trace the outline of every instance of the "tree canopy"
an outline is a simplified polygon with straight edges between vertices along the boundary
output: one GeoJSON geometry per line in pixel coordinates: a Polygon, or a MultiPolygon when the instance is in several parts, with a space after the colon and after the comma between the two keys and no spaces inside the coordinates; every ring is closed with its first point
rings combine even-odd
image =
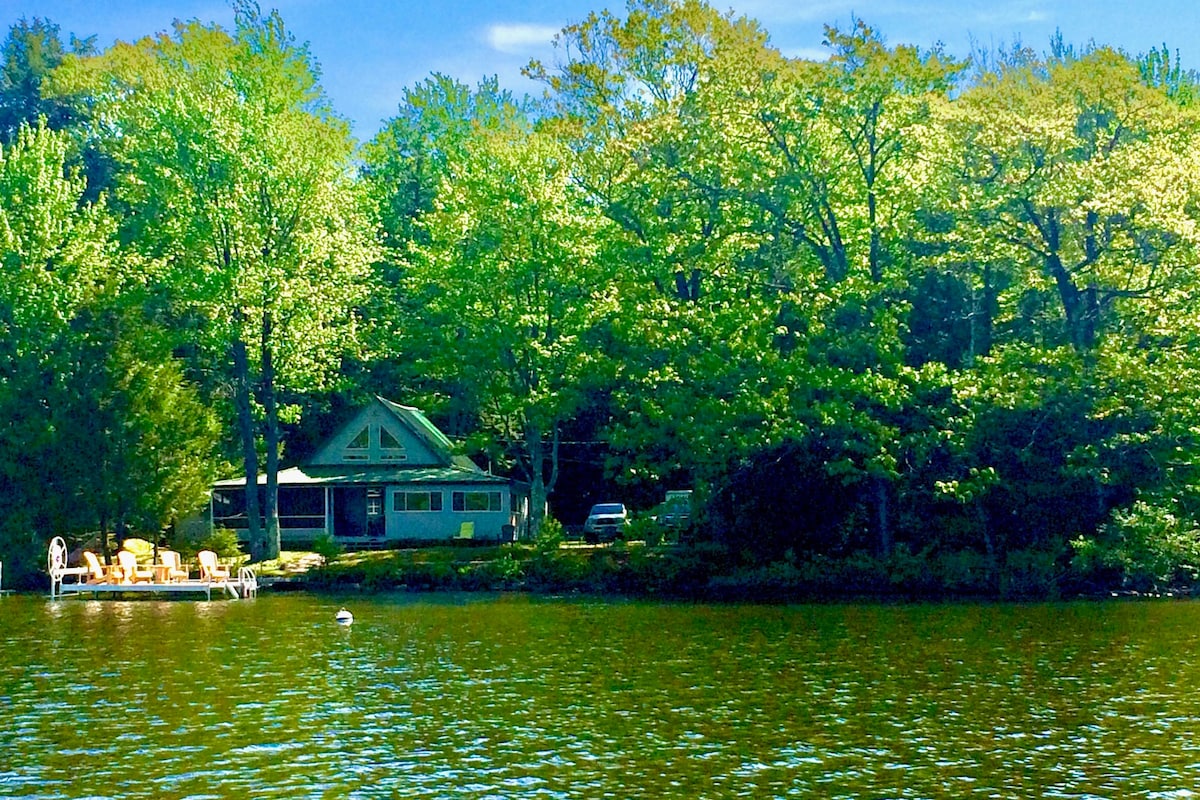
{"type": "Polygon", "coordinates": [[[1198,155],[1197,79],[1165,45],[1144,54],[1054,42],[961,60],[944,51],[891,43],[865,20],[825,29],[826,59],[785,55],[758,21],[693,0],[632,0],[624,12],[600,11],[560,31],[554,62],[526,66],[542,96],[520,96],[489,77],[470,87],[437,73],[407,89],[380,134],[358,148],[322,90],[314,57],[274,13],[238,2],[233,31],[199,21],[97,53],[89,40],[63,45],[53,22],[18,20],[5,43],[0,99],[1,406],[9,410],[0,473],[20,498],[53,481],[83,503],[30,505],[6,531],[160,526],[192,507],[223,458],[239,460],[247,480],[267,472],[266,507],[248,496],[251,552],[261,558],[279,550],[275,474],[343,408],[375,393],[424,405],[470,455],[531,485],[535,511],[580,520],[584,502],[617,497],[649,510],[668,488],[694,487],[702,501],[701,531],[752,565],[870,556],[976,566],[984,589],[1001,592],[1016,573],[1049,582],[1152,584],[1193,575],[1200,552],[1197,437],[1198,155]],[[107,471],[82,475],[62,443],[93,440],[107,471]]]}

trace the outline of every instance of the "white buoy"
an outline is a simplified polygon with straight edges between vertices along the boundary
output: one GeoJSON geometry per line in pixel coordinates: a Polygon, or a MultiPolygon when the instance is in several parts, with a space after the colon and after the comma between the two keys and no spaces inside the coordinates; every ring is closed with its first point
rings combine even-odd
{"type": "Polygon", "coordinates": [[[353,622],[353,614],[344,608],[341,608],[334,617],[339,625],[351,625],[353,622]]]}

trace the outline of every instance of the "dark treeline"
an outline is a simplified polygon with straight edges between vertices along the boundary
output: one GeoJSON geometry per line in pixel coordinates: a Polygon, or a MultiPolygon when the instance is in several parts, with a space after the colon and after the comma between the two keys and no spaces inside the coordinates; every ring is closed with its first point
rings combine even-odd
{"type": "MultiPolygon", "coordinates": [[[[695,487],[703,502],[699,531],[742,570],[769,576],[864,562],[927,575],[935,589],[1064,591],[1162,586],[1195,578],[1199,563],[1200,322],[1198,81],[1166,47],[1143,55],[1053,41],[1042,54],[1021,46],[960,61],[945,52],[891,44],[864,22],[826,30],[826,61],[786,58],[757,23],[692,1],[636,0],[623,15],[599,13],[559,33],[556,63],[527,65],[538,96],[516,97],[488,79],[471,88],[438,74],[409,89],[380,135],[359,148],[321,90],[315,62],[276,14],[238,3],[234,31],[198,22],[102,52],[44,20],[18,20],[4,43],[0,111],[0,559],[32,572],[52,533],[157,532],[201,505],[214,476],[278,472],[371,392],[421,405],[479,461],[521,477],[568,522],[591,500],[623,498],[647,509],[669,488],[695,487]]],[[[278,551],[278,516],[269,482],[262,530],[250,531],[253,557],[278,551]]]]}

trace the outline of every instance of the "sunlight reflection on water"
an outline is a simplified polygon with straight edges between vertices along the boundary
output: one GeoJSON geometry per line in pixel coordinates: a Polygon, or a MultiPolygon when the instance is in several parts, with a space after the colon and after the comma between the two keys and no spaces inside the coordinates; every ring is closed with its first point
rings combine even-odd
{"type": "Polygon", "coordinates": [[[0,600],[0,755],[0,797],[323,797],[538,798],[651,797],[1184,797],[1200,783],[1198,672],[1191,655],[1200,605],[1186,602],[991,606],[718,606],[530,600],[520,597],[351,599],[357,621],[351,630],[332,623],[339,603],[321,597],[267,595],[250,602],[44,600],[20,595],[0,600]]]}

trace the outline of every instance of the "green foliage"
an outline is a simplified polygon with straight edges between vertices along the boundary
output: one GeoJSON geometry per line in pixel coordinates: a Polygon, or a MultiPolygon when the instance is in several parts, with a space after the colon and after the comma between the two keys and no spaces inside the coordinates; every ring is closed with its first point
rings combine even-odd
{"type": "Polygon", "coordinates": [[[643,541],[648,546],[654,546],[660,543],[663,537],[664,529],[661,523],[648,517],[639,515],[632,518],[626,526],[622,536],[625,541],[643,541]]]}
{"type": "Polygon", "coordinates": [[[231,559],[242,555],[238,534],[234,530],[217,527],[209,537],[201,542],[197,550],[211,550],[217,554],[220,559],[231,559]]]}
{"type": "Polygon", "coordinates": [[[569,550],[556,550],[554,551],[539,551],[527,562],[525,572],[527,588],[536,591],[551,593],[579,590],[585,583],[589,570],[591,559],[589,555],[569,550]]]}
{"type": "Polygon", "coordinates": [[[134,528],[155,532],[200,507],[214,475],[217,428],[213,414],[199,402],[195,388],[185,380],[159,327],[140,313],[139,260],[119,251],[112,219],[100,206],[86,202],[84,181],[67,166],[68,136],[42,128],[22,127],[14,144],[0,151],[0,325],[0,410],[10,422],[0,430],[0,481],[7,487],[0,497],[0,559],[28,549],[26,544],[55,535],[134,528]]]}
{"type": "Polygon", "coordinates": [[[1170,99],[1183,106],[1193,105],[1200,97],[1200,74],[1195,70],[1183,70],[1178,49],[1172,57],[1172,53],[1164,43],[1161,48],[1156,47],[1137,58],[1137,65],[1142,78],[1147,85],[1160,89],[1170,99]]]}
{"type": "Polygon", "coordinates": [[[445,182],[463,167],[473,140],[481,130],[501,128],[512,124],[519,118],[520,108],[510,93],[500,90],[497,78],[483,79],[475,90],[443,74],[436,73],[411,88],[405,89],[399,112],[363,149],[364,164],[362,173],[375,214],[383,230],[383,243],[392,251],[390,268],[402,267],[410,241],[427,241],[418,219],[432,210],[445,182]]]}
{"type": "Polygon", "coordinates": [[[499,557],[466,567],[460,572],[463,588],[477,588],[489,590],[497,590],[519,588],[524,577],[524,564],[516,559],[511,552],[502,552],[499,557]]]}
{"type": "Polygon", "coordinates": [[[323,559],[323,563],[327,564],[343,552],[343,548],[332,536],[326,535],[322,535],[315,540],[312,546],[312,550],[323,559]]]}
{"type": "Polygon", "coordinates": [[[1029,549],[1012,551],[1008,555],[1000,577],[999,594],[1002,599],[1058,599],[1060,592],[1060,582],[1065,576],[1065,571],[1060,563],[1062,552],[1058,547],[1050,549],[1029,549]]]}
{"type": "Polygon", "coordinates": [[[453,383],[476,400],[483,425],[502,443],[531,486],[531,529],[538,530],[548,494],[554,489],[561,422],[576,411],[588,373],[609,369],[595,343],[596,328],[614,311],[615,265],[604,256],[607,226],[569,172],[572,155],[561,141],[514,123],[501,129],[477,131],[453,179],[443,182],[436,209],[421,220],[429,244],[421,248],[419,266],[408,274],[410,291],[422,300],[421,316],[438,341],[424,365],[430,377],[453,383]]]}
{"type": "MultiPolygon", "coordinates": [[[[76,122],[81,115],[82,105],[76,98],[59,98],[48,96],[43,92],[43,84],[68,53],[60,37],[59,26],[44,18],[34,17],[32,21],[22,17],[10,27],[1,52],[3,61],[0,65],[0,145],[7,146],[16,141],[21,126],[37,127],[40,119],[51,129],[60,130],[76,122]]],[[[95,37],[83,40],[71,36],[69,51],[78,54],[94,53],[95,37]]]]}
{"type": "Polygon", "coordinates": [[[735,462],[718,482],[708,508],[708,518],[716,537],[733,550],[750,552],[757,561],[776,561],[788,550],[807,555],[820,553],[831,554],[855,549],[863,544],[854,531],[855,510],[869,501],[860,476],[852,465],[861,455],[853,430],[830,430],[799,440],[788,440],[775,447],[763,449],[744,461],[735,462]]]}
{"type": "Polygon", "coordinates": [[[564,540],[565,534],[562,524],[554,517],[546,517],[538,531],[535,541],[536,550],[540,553],[557,551],[564,540]]]}
{"type": "Polygon", "coordinates": [[[376,254],[357,185],[349,179],[353,146],[346,123],[333,115],[317,81],[317,68],[305,45],[296,43],[277,12],[263,15],[255,3],[236,3],[234,31],[198,22],[177,22],[172,34],[119,44],[95,58],[68,58],[54,74],[54,87],[59,93],[88,92],[101,119],[118,121],[96,125],[93,133],[113,155],[119,167],[114,195],[127,211],[122,217],[124,238],[157,267],[149,277],[154,310],[168,321],[212,396],[232,396],[245,473],[252,482],[258,475],[258,435],[262,437],[267,470],[266,533],[259,531],[257,508],[251,513],[250,548],[256,558],[278,555],[277,481],[282,392],[325,388],[356,339],[355,308],[363,297],[367,271],[376,254]]]}
{"type": "Polygon", "coordinates": [[[28,531],[16,531],[15,526],[7,525],[0,537],[0,560],[3,564],[3,590],[26,590],[39,589],[44,591],[47,585],[45,572],[48,541],[31,537],[28,531]]]}
{"type": "MultiPolygon", "coordinates": [[[[374,391],[422,394],[476,453],[531,485],[536,547],[491,560],[453,554],[352,567],[335,557],[318,578],[341,585],[649,592],[1050,596],[1114,584],[1143,588],[1192,581],[1200,510],[1200,329],[1195,310],[1200,232],[1196,79],[1165,46],[1135,59],[1106,47],[1015,48],[960,78],[963,65],[943,52],[890,44],[866,22],[826,29],[827,60],[792,58],[775,49],[761,24],[693,0],[636,0],[624,15],[602,11],[562,30],[556,66],[528,65],[549,92],[535,111],[488,79],[471,88],[438,74],[406,91],[398,114],[361,154],[322,94],[315,59],[274,14],[238,0],[233,30],[198,21],[96,54],[38,18],[10,28],[0,79],[0,559],[28,558],[49,534],[161,529],[199,504],[215,470],[218,431],[249,477],[278,473],[284,425],[311,435],[298,410],[337,405],[374,391]],[[633,498],[660,498],[664,485],[703,487],[710,548],[656,548],[657,528],[636,520],[627,533],[652,545],[568,552],[556,522],[538,519],[565,463],[633,498]],[[70,166],[81,151],[114,167],[102,193],[70,166]]],[[[251,529],[256,557],[277,542],[251,529]]]]}
{"type": "Polygon", "coordinates": [[[1118,586],[1141,591],[1157,590],[1193,584],[1200,576],[1200,530],[1194,521],[1177,515],[1170,510],[1173,503],[1165,498],[1156,498],[1156,502],[1138,501],[1128,508],[1116,511],[1109,522],[1093,537],[1080,537],[1070,542],[1073,549],[1072,567],[1099,588],[1118,586]]]}

